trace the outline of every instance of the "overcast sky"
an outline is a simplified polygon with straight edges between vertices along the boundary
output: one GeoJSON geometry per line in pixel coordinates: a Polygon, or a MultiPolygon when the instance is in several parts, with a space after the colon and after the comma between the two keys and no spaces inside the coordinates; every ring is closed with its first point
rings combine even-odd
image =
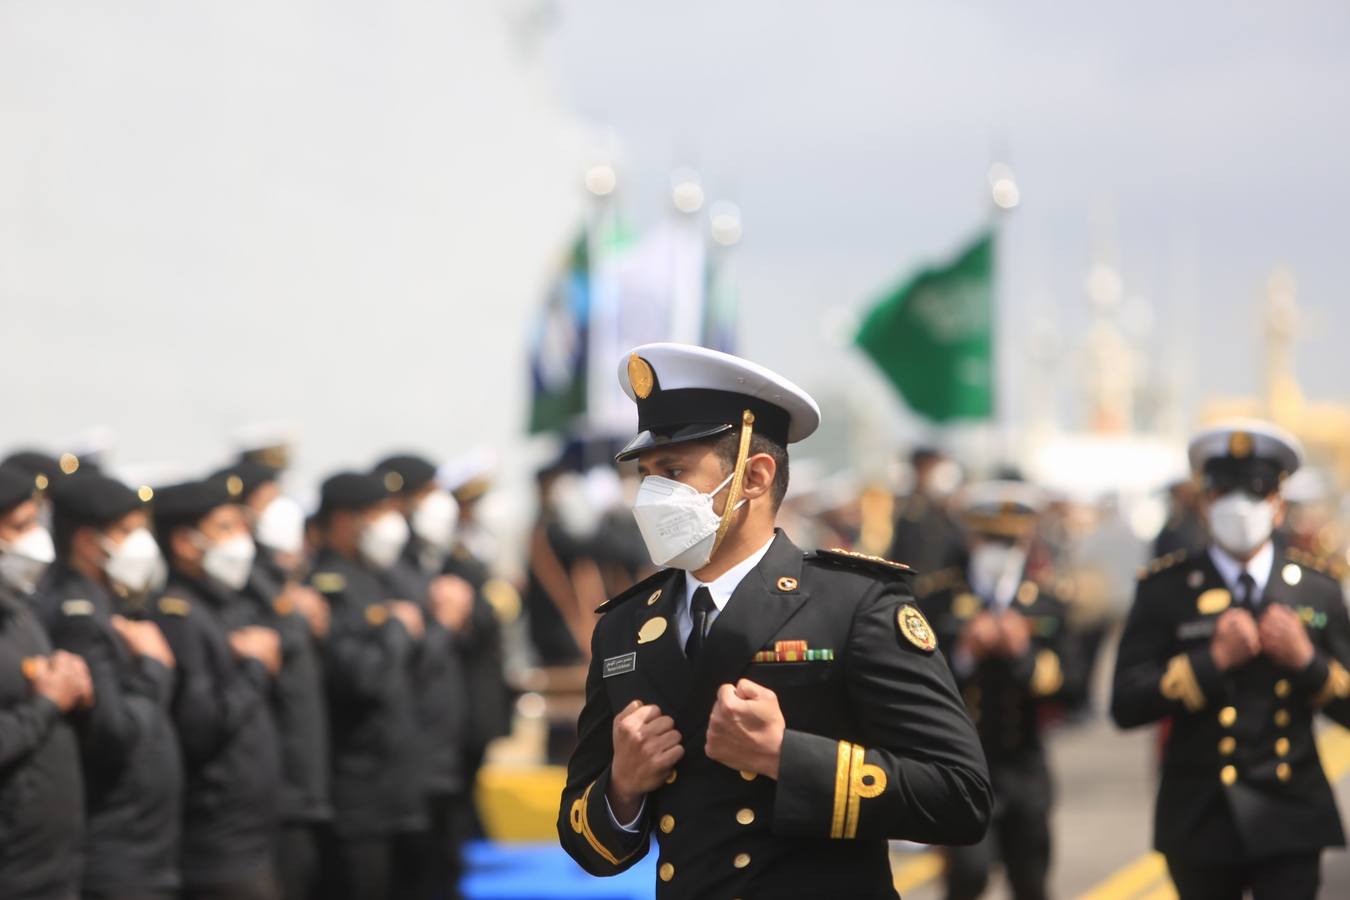
{"type": "Polygon", "coordinates": [[[897,410],[864,362],[834,342],[850,315],[916,265],[952,252],[987,219],[986,165],[1001,157],[1016,168],[1024,203],[1004,224],[1001,360],[1010,415],[1025,415],[1025,341],[1039,319],[1058,329],[1060,398],[1069,417],[1080,375],[1074,349],[1088,318],[1082,285],[1095,251],[1118,257],[1128,292],[1154,312],[1148,350],[1155,364],[1187,380],[1186,397],[1250,392],[1259,385],[1258,305],[1266,276],[1282,260],[1295,270],[1312,327],[1300,342],[1299,371],[1313,396],[1345,397],[1342,336],[1350,332],[1344,221],[1350,202],[1350,8],[1343,3],[817,3],[752,0],[663,4],[603,0],[341,3],[83,3],[76,0],[10,0],[0,7],[0,295],[6,341],[0,364],[7,404],[0,444],[59,444],[92,423],[113,426],[123,461],[169,460],[189,468],[224,458],[228,428],[251,420],[287,418],[301,424],[310,475],[408,445],[439,455],[515,439],[525,418],[524,334],[583,211],[579,177],[601,132],[618,138],[624,200],[639,227],[664,213],[670,168],[690,162],[702,172],[710,198],[731,197],[745,212],[740,261],[745,353],[790,375],[828,401],[897,410]]]}

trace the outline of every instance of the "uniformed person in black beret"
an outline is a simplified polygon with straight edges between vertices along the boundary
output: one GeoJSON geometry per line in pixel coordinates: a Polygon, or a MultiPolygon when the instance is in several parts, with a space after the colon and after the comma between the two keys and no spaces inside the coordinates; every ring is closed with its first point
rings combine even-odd
{"type": "Polygon", "coordinates": [[[960,485],[962,473],[957,463],[934,447],[917,447],[910,453],[910,465],[914,482],[911,492],[898,500],[889,555],[891,559],[903,560],[921,576],[961,563],[964,549],[964,537],[960,527],[947,508],[950,498],[960,485]]]}
{"type": "MultiPolygon", "coordinates": [[[[0,886],[6,896],[73,899],[79,891],[83,823],[81,770],[77,742],[67,717],[89,707],[94,698],[88,669],[79,657],[53,648],[33,611],[26,584],[17,584],[8,568],[0,579],[0,886]]],[[[40,534],[33,474],[7,465],[0,468],[0,563],[17,549],[30,555],[44,542],[40,534]]]]}
{"type": "Polygon", "coordinates": [[[407,835],[398,873],[400,897],[434,899],[444,897],[457,884],[460,872],[459,852],[452,826],[455,804],[469,802],[462,750],[465,737],[467,696],[460,645],[471,640],[466,628],[473,603],[473,588],[463,579],[442,573],[451,545],[458,509],[450,493],[436,483],[436,466],[422,456],[401,453],[381,460],[373,472],[382,479],[408,524],[409,539],[400,558],[382,576],[389,595],[418,604],[426,627],[414,671],[419,733],[425,766],[423,785],[429,827],[419,834],[407,835]]]}
{"type": "Polygon", "coordinates": [[[279,741],[268,703],[283,658],[276,630],[249,622],[240,593],[252,569],[254,549],[239,501],[240,485],[227,478],[213,477],[157,489],[153,502],[157,536],[169,565],[169,581],[162,596],[152,605],[152,617],[163,630],[177,661],[178,682],[172,709],[185,763],[186,779],[181,865],[185,897],[215,900],[270,900],[279,896],[274,855],[279,828],[281,781],[279,741]]]}
{"type": "Polygon", "coordinates": [[[346,471],[324,481],[315,525],[321,545],[309,583],[324,595],[332,609],[330,631],[324,647],[333,767],[334,840],[325,869],[327,897],[373,900],[396,896],[397,874],[402,867],[395,850],[410,850],[407,837],[424,832],[428,825],[423,792],[424,744],[418,737],[416,668],[425,625],[419,606],[405,598],[392,597],[382,577],[400,558],[408,539],[408,527],[382,477],[346,471]]]}
{"type": "Polygon", "coordinates": [[[765,368],[729,355],[685,345],[653,344],[637,348],[620,366],[621,386],[637,404],[640,433],[619,456],[637,459],[643,477],[634,513],[654,562],[666,568],[605,604],[595,633],[577,747],[569,763],[557,829],[563,846],[585,870],[602,876],[622,871],[646,854],[653,834],[659,844],[658,897],[806,896],[895,897],[888,855],[888,839],[967,845],[983,838],[993,800],[983,752],[930,626],[911,600],[910,570],[903,565],[842,552],[802,552],[773,524],[787,484],[787,444],[811,435],[820,420],[816,404],[801,389],[765,368]]]}
{"type": "Polygon", "coordinates": [[[1300,466],[1303,452],[1294,436],[1265,422],[1238,419],[1201,432],[1190,444],[1190,465],[1202,479],[1209,544],[1201,554],[1175,553],[1155,561],[1141,577],[1118,653],[1111,712],[1121,728],[1170,720],[1157,799],[1154,836],[1181,898],[1241,898],[1247,890],[1254,898],[1312,898],[1318,895],[1321,851],[1345,843],[1340,817],[1314,741],[1313,719],[1319,710],[1343,725],[1350,725],[1350,624],[1340,586],[1308,558],[1271,540],[1282,519],[1281,481],[1300,466]]]}
{"type": "Polygon", "coordinates": [[[326,601],[312,588],[296,581],[302,563],[303,510],[280,490],[279,469],[246,459],[216,474],[237,489],[239,502],[252,531],[257,551],[247,583],[239,594],[246,602],[226,616],[231,629],[253,625],[274,629],[280,637],[281,664],[268,697],[280,741],[282,770],[281,831],[277,847],[277,876],[285,900],[309,900],[318,887],[321,864],[322,831],[332,818],[326,697],[318,643],[326,636],[329,615],[326,601]]]}
{"type": "Polygon", "coordinates": [[[1051,852],[1050,811],[1053,788],[1042,736],[1047,709],[1059,700],[1078,668],[1070,661],[1065,605],[1048,587],[1028,576],[1027,560],[1043,500],[1037,488],[1023,482],[995,481],[970,485],[955,502],[966,533],[966,564],[917,578],[919,601],[947,654],[967,708],[977,728],[988,761],[996,799],[990,834],[977,845],[951,849],[945,876],[947,896],[953,900],[981,896],[994,863],[1002,862],[1012,896],[1021,900],[1046,897],[1051,852]]]}
{"type": "Polygon", "coordinates": [[[169,707],[174,687],[175,658],[158,626],[148,619],[145,605],[158,550],[149,531],[148,489],[139,492],[97,471],[85,470],[57,480],[49,491],[58,560],[43,591],[42,614],[54,645],[80,655],[88,663],[94,688],[93,707],[75,717],[84,771],[87,823],[84,846],[83,897],[104,899],[174,897],[180,885],[179,860],[183,783],[183,768],[169,707]]]}

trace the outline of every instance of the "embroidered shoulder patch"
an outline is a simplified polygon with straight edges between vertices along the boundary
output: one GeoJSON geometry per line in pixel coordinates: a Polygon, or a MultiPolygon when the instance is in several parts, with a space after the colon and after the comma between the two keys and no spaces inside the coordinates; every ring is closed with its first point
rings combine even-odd
{"type": "Polygon", "coordinates": [[[161,613],[167,615],[183,617],[188,615],[191,607],[190,601],[182,598],[170,596],[160,598],[158,606],[161,613]]]}
{"type": "Polygon", "coordinates": [[[317,572],[312,577],[311,581],[314,588],[321,593],[335,593],[343,591],[346,585],[345,575],[334,572],[317,572]]]}
{"type": "Polygon", "coordinates": [[[936,637],[931,627],[921,612],[915,607],[908,605],[902,605],[897,612],[897,624],[901,635],[916,647],[925,652],[933,652],[937,645],[936,637]]]}
{"type": "Polygon", "coordinates": [[[94,612],[94,606],[91,601],[84,599],[71,599],[64,601],[61,605],[61,613],[65,616],[91,616],[94,612]]]}

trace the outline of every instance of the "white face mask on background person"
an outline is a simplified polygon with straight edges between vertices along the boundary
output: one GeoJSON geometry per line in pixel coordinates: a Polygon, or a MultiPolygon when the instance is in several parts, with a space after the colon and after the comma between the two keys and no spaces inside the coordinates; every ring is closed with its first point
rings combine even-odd
{"type": "Polygon", "coordinates": [[[1272,536],[1278,502],[1276,498],[1264,499],[1254,497],[1244,491],[1238,490],[1224,495],[1209,505],[1208,522],[1211,536],[1219,547],[1236,556],[1245,557],[1262,546],[1272,536]]]}
{"type": "Polygon", "coordinates": [[[411,518],[411,531],[424,546],[447,553],[453,548],[459,512],[457,503],[448,491],[438,489],[425,496],[413,511],[411,518]]]}
{"type": "Polygon", "coordinates": [[[978,593],[987,597],[996,593],[1004,579],[1020,578],[1026,562],[1026,552],[1015,544],[1008,544],[986,541],[972,548],[969,563],[971,587],[978,593]]]}
{"type": "Polygon", "coordinates": [[[397,512],[387,511],[362,528],[358,541],[358,550],[365,562],[377,569],[382,570],[390,568],[398,559],[409,539],[409,527],[404,517],[397,512]]]}
{"type": "Polygon", "coordinates": [[[200,541],[199,546],[204,546],[202,561],[202,570],[211,578],[232,591],[238,591],[246,585],[251,573],[256,554],[256,547],[253,541],[248,535],[240,534],[218,542],[208,543],[204,535],[199,535],[200,541]]]}
{"type": "Polygon", "coordinates": [[[156,580],[161,577],[165,569],[158,545],[147,528],[137,528],[128,534],[119,545],[105,539],[103,549],[108,554],[103,565],[104,572],[113,583],[133,594],[142,594],[156,586],[156,580]]]}
{"type": "Polygon", "coordinates": [[[55,557],[54,545],[50,533],[40,525],[29,529],[12,542],[0,541],[0,579],[22,594],[32,594],[55,557]]]}
{"type": "MultiPolygon", "coordinates": [[[[730,475],[707,495],[686,484],[659,476],[646,476],[640,485],[633,510],[638,527],[654,564],[659,567],[672,567],[694,572],[706,566],[711,558],[721,517],[713,509],[714,497],[733,481],[730,475]]],[[[746,502],[743,498],[736,505],[737,509],[746,502]]]]}
{"type": "Polygon", "coordinates": [[[287,496],[281,495],[274,498],[262,511],[255,526],[255,537],[258,543],[270,550],[278,553],[297,554],[303,549],[305,520],[305,514],[299,503],[287,496]]]}

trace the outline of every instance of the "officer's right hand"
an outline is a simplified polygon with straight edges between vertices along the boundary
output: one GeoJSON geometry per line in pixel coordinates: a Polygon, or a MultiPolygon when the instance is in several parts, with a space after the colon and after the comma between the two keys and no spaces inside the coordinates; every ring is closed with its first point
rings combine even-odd
{"type": "Polygon", "coordinates": [[[673,718],[662,713],[659,707],[634,700],[615,717],[613,725],[613,755],[607,799],[618,821],[629,821],[637,815],[644,795],[659,788],[684,753],[681,734],[675,729],[673,718]]]}
{"type": "Polygon", "coordinates": [[[416,604],[405,600],[395,600],[390,602],[389,607],[391,614],[400,621],[405,629],[415,641],[420,641],[425,633],[425,625],[421,610],[416,604]]]}
{"type": "Polygon", "coordinates": [[[1211,643],[1210,652],[1216,666],[1220,671],[1227,671],[1244,664],[1261,653],[1261,641],[1259,629],[1250,612],[1244,609],[1230,608],[1219,617],[1211,643]]]}
{"type": "Polygon", "coordinates": [[[274,676],[281,670],[282,658],[279,633],[272,629],[260,626],[248,626],[229,633],[229,642],[232,650],[239,658],[251,658],[261,662],[269,674],[274,676]]]}
{"type": "Polygon", "coordinates": [[[976,660],[981,660],[988,656],[1001,640],[1001,630],[998,622],[989,611],[983,611],[970,620],[964,629],[958,642],[960,650],[976,660]]]}

